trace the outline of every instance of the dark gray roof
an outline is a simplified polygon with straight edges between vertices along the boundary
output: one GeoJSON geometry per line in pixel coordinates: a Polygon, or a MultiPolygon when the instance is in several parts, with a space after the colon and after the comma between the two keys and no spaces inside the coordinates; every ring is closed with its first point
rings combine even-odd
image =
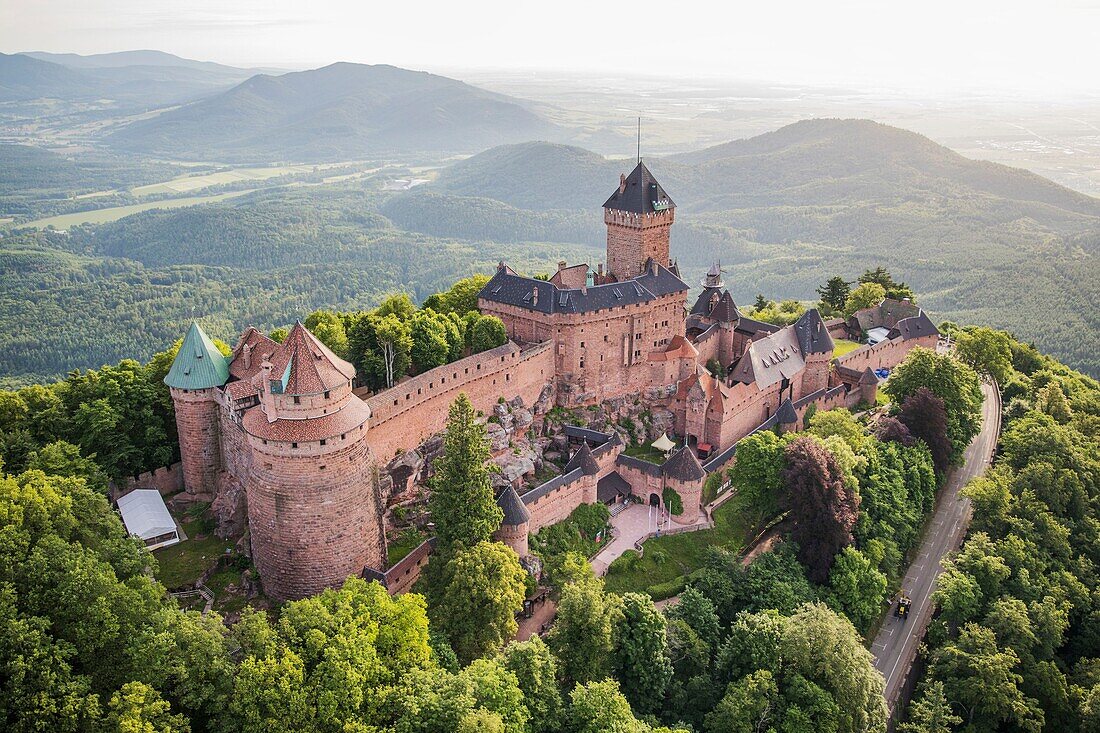
{"type": "Polygon", "coordinates": [[[792,424],[797,422],[798,418],[794,407],[790,399],[786,397],[781,404],[779,409],[776,413],[776,419],[781,424],[792,424]]]}
{"type": "Polygon", "coordinates": [[[861,375],[859,381],[860,384],[869,385],[878,383],[878,377],[868,365],[861,375]]]}
{"type": "Polygon", "coordinates": [[[522,276],[507,267],[501,267],[480,292],[478,297],[494,302],[543,313],[579,313],[647,302],[668,294],[687,291],[689,286],[667,268],[649,260],[642,275],[624,281],[592,286],[583,290],[579,288],[560,288],[552,283],[522,276]]]}
{"type": "Polygon", "coordinates": [[[810,309],[798,319],[794,325],[802,354],[823,353],[832,352],[835,347],[834,343],[817,309],[810,309]]]}
{"type": "Polygon", "coordinates": [[[607,433],[569,424],[563,426],[563,433],[569,437],[578,437],[597,445],[601,445],[609,441],[616,434],[612,433],[607,433]]]}
{"type": "Polygon", "coordinates": [[[604,208],[640,214],[648,214],[658,210],[676,208],[674,203],[644,164],[640,160],[636,167],[625,179],[625,186],[616,189],[605,203],[604,208]],[[654,202],[659,202],[660,209],[654,207],[654,202]]]}
{"type": "Polygon", "coordinates": [[[587,441],[583,441],[581,446],[566,465],[565,471],[569,472],[579,468],[585,475],[594,475],[599,472],[599,466],[592,454],[592,451],[587,441]]]}
{"type": "Polygon", "coordinates": [[[501,494],[497,500],[497,504],[502,510],[504,515],[502,523],[503,526],[517,526],[529,522],[530,515],[514,488],[510,485],[501,494]]]}
{"type": "Polygon", "coordinates": [[[896,327],[903,340],[908,340],[921,337],[940,334],[938,329],[925,313],[922,310],[918,316],[906,318],[899,320],[896,327]]]}
{"type": "Polygon", "coordinates": [[[521,501],[525,504],[531,503],[557,489],[578,480],[584,473],[580,468],[564,473],[539,486],[528,491],[521,496],[521,501]]]}
{"type": "Polygon", "coordinates": [[[715,287],[705,287],[690,310],[690,314],[697,315],[709,315],[711,308],[710,301],[713,295],[721,295],[723,288],[715,287]]]}
{"type": "Polygon", "coordinates": [[[597,484],[597,499],[602,503],[607,503],[619,495],[628,497],[631,493],[631,485],[616,472],[612,472],[599,480],[597,484]]]}
{"type": "Polygon", "coordinates": [[[704,470],[708,472],[712,472],[720,468],[734,457],[736,450],[736,443],[725,450],[711,457],[703,466],[704,470]]]}
{"type": "Polygon", "coordinates": [[[763,322],[746,317],[742,315],[739,319],[736,330],[751,336],[761,332],[769,334],[777,331],[781,328],[774,324],[763,322]]]}
{"type": "Polygon", "coordinates": [[[701,480],[706,477],[706,473],[692,449],[685,446],[674,453],[661,467],[664,474],[671,478],[683,481],[701,480]]]}
{"type": "Polygon", "coordinates": [[[661,466],[632,456],[621,454],[616,459],[617,465],[633,468],[651,476],[661,476],[661,466]]]}
{"type": "Polygon", "coordinates": [[[738,322],[740,318],[740,314],[734,301],[728,290],[725,290],[718,302],[710,314],[710,318],[715,321],[726,323],[734,323],[738,322]]]}

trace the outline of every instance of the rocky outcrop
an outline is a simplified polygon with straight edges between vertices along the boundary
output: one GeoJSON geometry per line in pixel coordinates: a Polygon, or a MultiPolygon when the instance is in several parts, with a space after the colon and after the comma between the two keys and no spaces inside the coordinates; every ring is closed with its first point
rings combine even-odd
{"type": "Polygon", "coordinates": [[[245,487],[228,473],[222,472],[218,477],[219,488],[217,496],[211,505],[211,511],[215,520],[215,535],[223,540],[241,535],[244,531],[248,520],[245,487]]]}

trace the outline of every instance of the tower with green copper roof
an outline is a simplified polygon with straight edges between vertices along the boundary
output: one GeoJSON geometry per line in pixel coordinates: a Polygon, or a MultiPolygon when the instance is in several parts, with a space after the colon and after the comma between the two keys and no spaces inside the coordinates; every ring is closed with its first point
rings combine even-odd
{"type": "Polygon", "coordinates": [[[187,492],[199,498],[212,499],[216,490],[217,476],[223,462],[221,454],[219,388],[225,385],[229,378],[229,361],[197,323],[192,323],[164,380],[170,389],[174,407],[180,447],[184,487],[187,492]]]}
{"type": "Polygon", "coordinates": [[[229,379],[228,361],[213,342],[197,323],[193,322],[185,336],[164,382],[172,388],[189,390],[206,389],[223,386],[229,379]]]}

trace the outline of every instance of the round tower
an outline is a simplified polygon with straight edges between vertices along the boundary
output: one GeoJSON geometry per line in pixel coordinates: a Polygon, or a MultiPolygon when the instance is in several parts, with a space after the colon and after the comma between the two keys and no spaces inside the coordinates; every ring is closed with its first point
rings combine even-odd
{"type": "Polygon", "coordinates": [[[683,525],[693,524],[698,521],[701,511],[703,483],[706,477],[706,473],[692,449],[685,446],[671,456],[662,467],[664,486],[673,490],[679,495],[683,508],[682,514],[671,516],[673,522],[683,525]]]}
{"type": "Polygon", "coordinates": [[[504,515],[501,526],[495,534],[495,538],[515,551],[521,559],[529,554],[528,542],[530,514],[513,487],[509,486],[498,499],[497,503],[504,515]]]}
{"type": "Polygon", "coordinates": [[[242,424],[254,455],[246,487],[253,557],[268,596],[281,600],[301,598],[341,584],[347,577],[360,574],[366,566],[382,569],[385,551],[378,502],[370,470],[371,454],[366,440],[370,413],[368,406],[352,393],[353,366],[335,356],[298,322],[280,348],[262,366],[259,381],[260,406],[245,412],[242,424]]]}
{"type": "Polygon", "coordinates": [[[184,487],[187,492],[200,498],[213,498],[216,488],[216,478],[221,462],[218,389],[225,384],[229,376],[227,360],[197,323],[192,323],[163,382],[169,386],[174,408],[180,449],[184,487]]]}

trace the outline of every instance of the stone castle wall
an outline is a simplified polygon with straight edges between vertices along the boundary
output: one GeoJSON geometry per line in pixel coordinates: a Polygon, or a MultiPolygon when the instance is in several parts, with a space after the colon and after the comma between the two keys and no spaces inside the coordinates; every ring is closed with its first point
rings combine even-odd
{"type": "Polygon", "coordinates": [[[450,406],[459,393],[467,394],[475,408],[488,414],[501,397],[509,400],[519,395],[528,406],[537,401],[543,389],[554,378],[553,355],[549,342],[521,350],[514,342],[498,347],[425,372],[367,399],[372,414],[367,441],[378,461],[384,465],[398,453],[420,443],[444,429],[450,406]]]}
{"type": "Polygon", "coordinates": [[[607,264],[609,272],[621,281],[640,275],[647,259],[652,258],[662,266],[669,266],[670,240],[670,228],[674,221],[674,208],[645,215],[606,209],[604,219],[607,226],[607,264]]]}
{"type": "Polygon", "coordinates": [[[249,439],[254,459],[246,487],[253,557],[268,595],[279,600],[313,595],[328,587],[339,586],[348,576],[360,574],[365,566],[382,567],[385,559],[384,542],[370,467],[371,459],[364,432],[322,447],[319,443],[300,443],[294,451],[284,444],[249,439]]]}
{"type": "Polygon", "coordinates": [[[904,361],[909,351],[918,346],[930,349],[935,349],[938,341],[938,334],[933,334],[903,341],[900,337],[880,342],[872,346],[865,345],[837,359],[836,364],[851,369],[862,371],[869,367],[873,369],[892,368],[904,361]]]}
{"type": "Polygon", "coordinates": [[[195,496],[212,498],[216,489],[217,474],[221,464],[221,443],[219,434],[220,408],[215,389],[187,390],[171,388],[183,467],[183,484],[186,490],[195,496]]]}
{"type": "Polygon", "coordinates": [[[131,478],[127,478],[123,485],[114,489],[114,496],[115,500],[135,489],[142,488],[156,488],[161,495],[166,496],[177,493],[184,488],[182,462],[177,462],[169,466],[157,468],[151,471],[142,473],[131,478]]]}

